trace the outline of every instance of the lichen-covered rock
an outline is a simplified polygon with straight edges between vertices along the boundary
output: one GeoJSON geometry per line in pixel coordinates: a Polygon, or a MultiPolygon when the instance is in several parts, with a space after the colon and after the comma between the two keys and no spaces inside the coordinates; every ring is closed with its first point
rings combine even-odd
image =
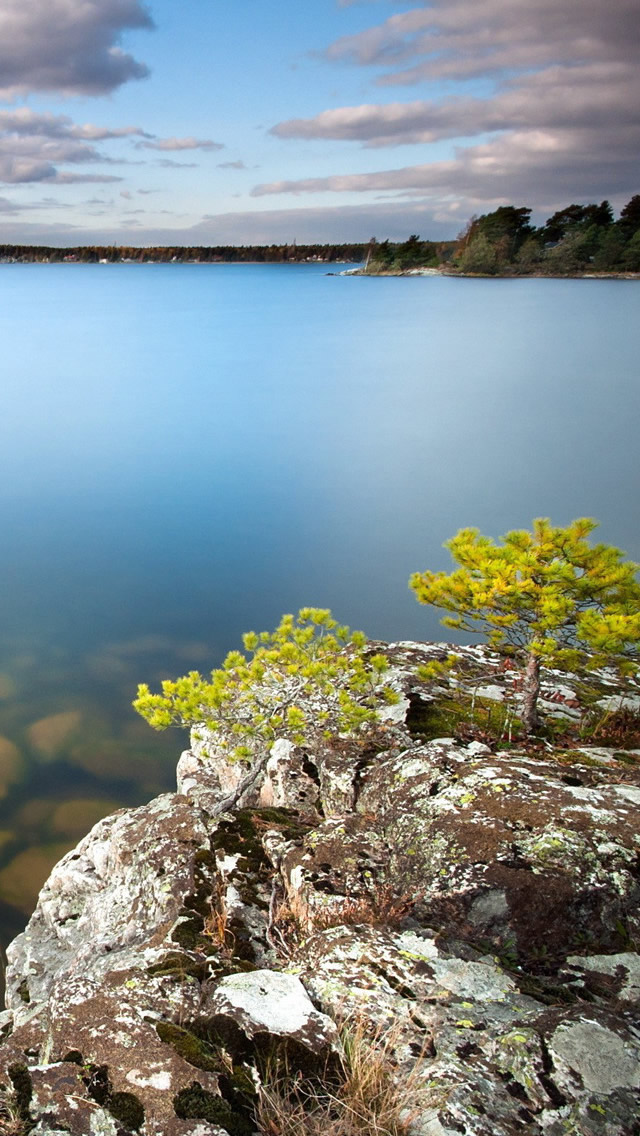
{"type": "Polygon", "coordinates": [[[336,914],[348,899],[368,899],[374,909],[391,888],[396,896],[412,898],[413,915],[423,926],[435,926],[475,944],[482,942],[528,966],[556,967],[587,941],[595,951],[620,949],[625,936],[640,937],[638,859],[640,855],[638,789],[630,784],[605,783],[590,770],[573,765],[570,776],[564,766],[514,753],[493,755],[486,746],[456,744],[449,738],[381,755],[361,772],[358,799],[353,813],[323,821],[282,857],[288,890],[297,910],[307,911],[312,922],[319,910],[336,914]]]}
{"type": "Polygon", "coordinates": [[[257,970],[250,973],[238,973],[222,978],[208,1000],[207,1009],[234,1022],[250,1040],[258,1034],[267,1034],[272,1037],[290,1040],[306,1047],[313,1053],[319,1054],[337,1046],[337,1030],[333,1021],[316,1010],[299,979],[294,976],[271,970],[257,970]]]}
{"type": "Polygon", "coordinates": [[[510,1136],[517,1132],[627,1134],[634,1132],[640,1074],[640,1043],[634,1015],[578,1003],[550,1007],[518,990],[516,979],[489,956],[464,957],[439,948],[435,940],[412,932],[391,934],[368,927],[341,927],[318,933],[308,941],[298,957],[306,962],[301,977],[317,1003],[330,1014],[363,1018],[393,1031],[395,1055],[406,1075],[411,1075],[416,1053],[421,1053],[421,1074],[412,1085],[419,1116],[411,1129],[414,1136],[424,1133],[461,1132],[469,1136],[510,1136]]]}
{"type": "MultiPolygon", "coordinates": [[[[368,737],[332,736],[303,747],[281,740],[248,767],[228,759],[213,730],[200,728],[178,765],[178,794],[166,794],[140,809],[122,810],[102,821],[52,870],[27,929],[8,949],[7,1013],[0,1017],[0,1091],[24,1130],[43,1136],[254,1136],[254,1098],[267,1054],[281,1046],[292,1071],[316,1069],[341,1051],[335,1022],[357,1019],[385,1038],[397,1077],[413,1086],[406,1136],[637,1136],[640,1110],[639,957],[640,769],[634,752],[587,746],[567,754],[523,746],[495,751],[483,741],[424,736],[424,721],[455,691],[498,705],[512,704],[517,692],[513,670],[487,648],[461,647],[458,668],[435,683],[419,678],[419,665],[448,658],[447,644],[374,645],[390,659],[386,680],[399,698],[368,737]]],[[[560,673],[543,672],[543,713],[579,714],[578,684],[560,673]]],[[[601,698],[620,697],[606,672],[598,678],[601,698]]]]}

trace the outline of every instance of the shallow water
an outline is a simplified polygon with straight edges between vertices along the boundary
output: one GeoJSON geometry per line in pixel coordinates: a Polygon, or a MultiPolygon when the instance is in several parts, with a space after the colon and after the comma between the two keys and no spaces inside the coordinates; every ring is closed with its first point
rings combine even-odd
{"type": "Polygon", "coordinates": [[[601,520],[600,536],[640,559],[637,453],[639,286],[625,281],[378,279],[328,277],[323,266],[70,265],[0,265],[0,330],[2,386],[0,512],[0,917],[6,941],[23,923],[49,867],[101,814],[172,787],[181,737],[155,734],[128,708],[138,683],[215,665],[245,630],[272,628],[281,614],[307,604],[331,607],[340,619],[381,638],[444,637],[437,615],[417,606],[406,586],[411,571],[450,563],[440,544],[464,524],[497,535],[546,514],[560,524],[585,513],[601,520]]]}

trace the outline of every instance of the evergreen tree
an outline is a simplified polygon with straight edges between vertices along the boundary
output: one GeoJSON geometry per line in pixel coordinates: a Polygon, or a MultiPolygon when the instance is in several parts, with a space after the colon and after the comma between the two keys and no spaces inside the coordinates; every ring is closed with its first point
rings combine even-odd
{"type": "Polygon", "coordinates": [[[621,259],[622,265],[627,271],[640,272],[640,228],[638,228],[627,244],[621,259]]]}
{"type": "Polygon", "coordinates": [[[471,632],[486,631],[493,647],[506,648],[520,662],[523,672],[523,723],[527,734],[540,725],[537,712],[541,665],[573,669],[615,665],[621,675],[637,674],[640,642],[640,585],[636,579],[637,564],[623,561],[619,549],[604,544],[590,545],[588,538],[598,523],[587,518],[577,519],[565,528],[554,528],[548,519],[535,519],[532,532],[517,530],[507,533],[500,546],[474,528],[463,529],[445,545],[460,566],[451,573],[416,572],[409,581],[419,601],[454,613],[441,620],[446,626],[471,632]]]}
{"type": "Polygon", "coordinates": [[[457,264],[461,272],[494,275],[498,269],[498,254],[496,248],[484,234],[480,234],[471,240],[457,261],[457,264]]]}
{"type": "Polygon", "coordinates": [[[338,625],[327,609],[305,608],[295,616],[285,615],[274,632],[248,633],[242,638],[246,653],[230,651],[223,664],[207,678],[194,671],[178,679],[162,681],[162,692],[154,695],[146,684],[140,685],[134,707],[153,728],[161,730],[173,725],[212,728],[217,745],[228,752],[230,759],[247,760],[266,754],[275,739],[284,738],[299,744],[326,733],[359,730],[378,722],[377,710],[382,704],[398,701],[394,692],[383,686],[381,677],[388,666],[385,656],[365,652],[366,640],[363,634],[338,625]]]}

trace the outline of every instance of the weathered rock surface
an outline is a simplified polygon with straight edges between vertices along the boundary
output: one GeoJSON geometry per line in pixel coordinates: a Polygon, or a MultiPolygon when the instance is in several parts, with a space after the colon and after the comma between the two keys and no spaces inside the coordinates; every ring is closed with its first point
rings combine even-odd
{"type": "MultiPolygon", "coordinates": [[[[513,674],[482,648],[462,648],[463,664],[440,689],[418,679],[415,666],[444,654],[442,645],[401,644],[388,648],[392,682],[400,696],[374,740],[336,737],[308,749],[281,740],[249,770],[229,763],[210,732],[201,729],[178,768],[178,792],[104,819],[54,868],[27,929],[8,949],[7,1003],[0,1049],[0,1100],[38,1135],[249,1136],[256,1130],[252,1109],[257,1075],[273,1045],[286,1051],[290,1069],[311,1069],[340,1051],[336,1022],[354,1015],[382,1031],[391,1026],[398,1078],[412,1077],[414,1107],[407,1119],[411,1136],[638,1136],[640,1108],[640,915],[640,771],[634,751],[547,752],[524,746],[495,750],[481,741],[428,737],[423,721],[445,692],[466,687],[495,702],[512,698],[513,674]]],[[[570,678],[547,673],[544,704],[551,713],[580,714],[580,700],[570,678]]],[[[601,698],[611,698],[616,690],[604,674],[601,698]]]]}

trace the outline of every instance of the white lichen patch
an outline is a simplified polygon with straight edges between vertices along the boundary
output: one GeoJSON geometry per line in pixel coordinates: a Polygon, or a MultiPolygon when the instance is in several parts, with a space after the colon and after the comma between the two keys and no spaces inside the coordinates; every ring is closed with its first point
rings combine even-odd
{"type": "Polygon", "coordinates": [[[583,1020],[558,1027],[549,1043],[549,1050],[556,1066],[567,1074],[577,1073],[588,1092],[606,1095],[619,1088],[632,1089],[640,1087],[640,1047],[636,1043],[626,1042],[617,1034],[594,1021],[583,1020]]]}
{"type": "Polygon", "coordinates": [[[126,1080],[130,1083],[140,1088],[150,1088],[158,1090],[169,1090],[171,1087],[171,1073],[167,1070],[161,1070],[156,1072],[150,1071],[154,1068],[150,1064],[144,1072],[135,1068],[127,1072],[126,1076],[126,1080]]]}
{"type": "Polygon", "coordinates": [[[623,952],[612,955],[599,955],[586,957],[580,956],[569,956],[566,961],[566,968],[575,971],[588,971],[613,977],[623,976],[623,982],[616,996],[620,1000],[633,1002],[640,1001],[640,955],[633,952],[623,952]]]}
{"type": "Polygon", "coordinates": [[[509,908],[506,893],[501,890],[492,890],[476,898],[473,902],[469,911],[469,919],[475,925],[487,925],[493,922],[504,920],[508,916],[509,908]]]}
{"type": "Polygon", "coordinates": [[[117,1136],[119,1130],[119,1126],[111,1115],[103,1109],[98,1109],[90,1116],[90,1136],[117,1136]]]}
{"type": "Polygon", "coordinates": [[[310,1047],[317,1050],[335,1045],[337,1038],[336,1025],[325,1015],[316,1010],[299,979],[292,975],[266,970],[234,974],[222,979],[214,991],[210,1003],[213,1012],[228,1016],[237,1022],[249,1038],[258,1032],[266,1031],[281,1037],[290,1037],[310,1043],[310,1047]]]}
{"type": "Polygon", "coordinates": [[[640,788],[630,785],[617,785],[613,788],[617,795],[632,803],[632,804],[640,806],[640,788]]]}
{"type": "Polygon", "coordinates": [[[443,988],[460,997],[481,1002],[501,1002],[510,994],[516,991],[515,983],[496,966],[488,963],[467,962],[461,959],[436,959],[433,963],[436,981],[443,988]]]}
{"type": "Polygon", "coordinates": [[[406,931],[395,937],[396,943],[402,955],[411,959],[420,960],[429,960],[439,957],[439,952],[434,939],[421,937],[412,931],[406,931]]]}

